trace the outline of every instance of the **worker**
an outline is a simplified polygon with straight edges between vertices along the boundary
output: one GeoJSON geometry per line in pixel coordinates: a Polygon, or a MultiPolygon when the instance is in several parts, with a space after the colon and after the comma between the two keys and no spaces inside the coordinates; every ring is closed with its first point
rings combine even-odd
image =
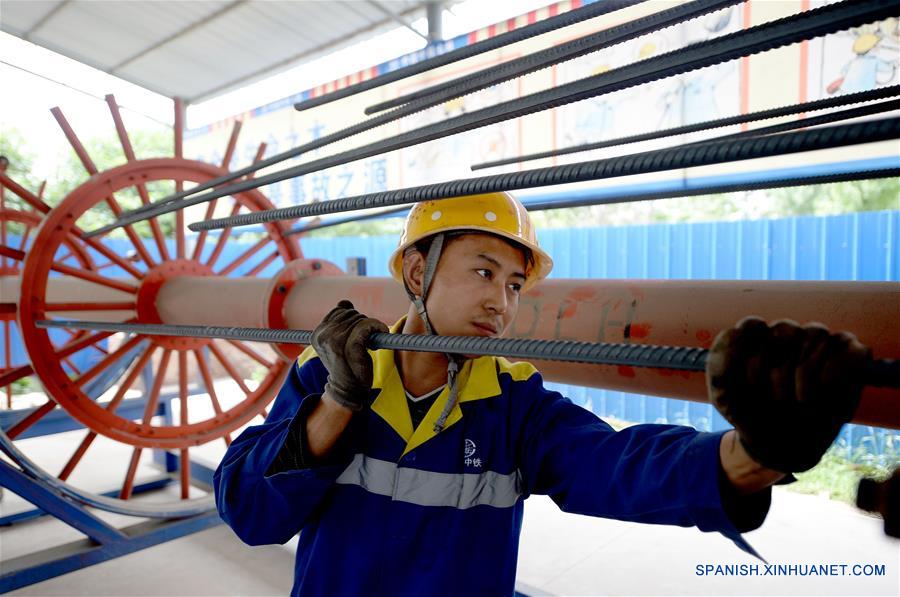
{"type": "MultiPolygon", "coordinates": [[[[283,386],[265,423],[248,428],[231,444],[213,479],[220,516],[250,545],[284,543],[300,532],[293,595],[512,595],[524,501],[531,494],[548,494],[565,512],[639,522],[691,526],[721,533],[752,553],[741,533],[757,528],[768,513],[772,485],[817,463],[858,403],[867,350],[848,334],[830,334],[824,327],[746,320],[719,335],[711,350],[707,372],[710,398],[735,429],[707,434],[686,426],[639,424],[617,431],[587,410],[543,386],[542,376],[531,364],[498,357],[365,349],[369,334],[389,331],[383,323],[359,313],[345,299],[326,315],[283,386]]],[[[533,225],[521,203],[508,194],[496,193],[416,203],[389,266],[393,277],[404,286],[412,301],[408,313],[390,328],[391,333],[501,337],[516,318],[520,295],[550,273],[553,261],[538,245],[533,225]]]]}

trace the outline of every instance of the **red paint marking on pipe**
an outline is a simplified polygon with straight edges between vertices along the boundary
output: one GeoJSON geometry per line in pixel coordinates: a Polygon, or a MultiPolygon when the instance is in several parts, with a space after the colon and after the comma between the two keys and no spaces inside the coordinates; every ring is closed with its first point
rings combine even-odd
{"type": "Polygon", "coordinates": [[[596,297],[597,293],[597,289],[587,286],[582,287],[578,287],[573,290],[568,294],[570,298],[575,301],[581,301],[591,299],[596,297]]]}
{"type": "Polygon", "coordinates": [[[617,367],[618,374],[623,377],[632,378],[636,377],[635,367],[629,366],[621,365],[617,367]]]}
{"type": "Polygon", "coordinates": [[[631,323],[630,326],[630,334],[631,338],[648,338],[652,325],[648,323],[631,323]]]}
{"type": "Polygon", "coordinates": [[[574,316],[577,310],[578,304],[574,302],[570,302],[565,308],[565,309],[560,312],[559,319],[565,319],[570,318],[574,316]]]}
{"type": "Polygon", "coordinates": [[[701,329],[696,332],[695,336],[697,340],[703,348],[710,348],[713,339],[713,335],[710,331],[705,329],[701,329]]]}
{"type": "Polygon", "coordinates": [[[656,369],[660,376],[667,377],[680,377],[685,379],[689,379],[691,375],[691,371],[680,370],[666,369],[656,369]]]}

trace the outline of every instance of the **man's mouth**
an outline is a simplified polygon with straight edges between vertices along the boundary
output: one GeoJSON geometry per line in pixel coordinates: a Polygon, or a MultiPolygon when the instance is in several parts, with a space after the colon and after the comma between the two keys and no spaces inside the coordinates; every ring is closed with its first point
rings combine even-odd
{"type": "Polygon", "coordinates": [[[488,335],[497,335],[497,329],[493,326],[489,324],[473,322],[474,326],[488,335]]]}

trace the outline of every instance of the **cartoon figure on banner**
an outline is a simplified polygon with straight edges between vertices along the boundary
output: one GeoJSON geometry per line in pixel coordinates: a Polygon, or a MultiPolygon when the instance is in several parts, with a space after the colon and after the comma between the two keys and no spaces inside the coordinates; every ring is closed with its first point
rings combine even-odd
{"type": "MultiPolygon", "coordinates": [[[[719,117],[732,111],[719,108],[723,100],[734,104],[737,110],[739,84],[736,76],[738,68],[737,62],[731,61],[723,64],[702,69],[694,73],[674,78],[661,98],[661,114],[656,128],[666,128],[697,123],[719,117]]],[[[692,31],[697,25],[693,24],[685,29],[688,45],[720,36],[736,26],[733,7],[708,15],[703,21],[700,29],[692,31]]],[[[641,59],[659,53],[659,49],[648,47],[649,43],[641,47],[641,59]]]]}
{"type": "MultiPolygon", "coordinates": [[[[860,92],[891,84],[897,81],[898,61],[900,57],[900,35],[897,18],[892,17],[881,22],[851,30],[852,39],[849,49],[849,59],[845,57],[839,75],[827,84],[825,91],[829,94],[860,92]]],[[[824,53],[830,59],[829,52],[824,53]]]]}
{"type": "MultiPolygon", "coordinates": [[[[611,137],[616,123],[615,119],[616,103],[609,95],[601,95],[575,104],[580,107],[575,120],[575,127],[565,131],[562,141],[564,145],[576,145],[593,141],[600,141],[611,137]]],[[[591,71],[590,76],[595,76],[611,70],[610,64],[605,62],[594,67],[591,71]]]]}
{"type": "MultiPolygon", "coordinates": [[[[515,136],[516,126],[513,122],[503,122],[472,131],[468,134],[460,136],[461,146],[459,150],[463,152],[456,155],[477,156],[479,160],[486,161],[507,157],[507,148],[511,147],[514,142],[509,142],[510,138],[515,136]]],[[[516,96],[516,83],[508,82],[503,84],[489,88],[476,95],[465,107],[470,110],[474,110],[506,101],[516,96]]]]}
{"type": "MultiPolygon", "coordinates": [[[[455,135],[402,150],[403,178],[405,184],[421,184],[442,179],[455,178],[467,175],[470,160],[506,157],[506,149],[515,144],[517,125],[511,122],[504,122],[488,127],[455,135]]],[[[449,119],[488,106],[500,103],[516,97],[515,83],[511,82],[492,87],[464,97],[455,98],[415,115],[403,123],[404,131],[419,127],[429,123],[449,119]]]]}
{"type": "Polygon", "coordinates": [[[493,125],[484,129],[480,140],[478,155],[480,161],[488,161],[500,159],[506,156],[507,150],[507,145],[506,138],[502,129],[499,125],[493,125]]]}

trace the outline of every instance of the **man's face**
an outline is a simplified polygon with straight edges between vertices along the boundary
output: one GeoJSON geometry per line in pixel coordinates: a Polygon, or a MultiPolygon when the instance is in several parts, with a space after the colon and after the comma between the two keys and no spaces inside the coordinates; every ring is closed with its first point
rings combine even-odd
{"type": "Polygon", "coordinates": [[[516,317],[519,301],[519,292],[525,281],[525,256],[523,251],[492,235],[475,233],[451,238],[442,253],[426,303],[430,321],[439,335],[469,335],[502,336],[516,317]]]}

